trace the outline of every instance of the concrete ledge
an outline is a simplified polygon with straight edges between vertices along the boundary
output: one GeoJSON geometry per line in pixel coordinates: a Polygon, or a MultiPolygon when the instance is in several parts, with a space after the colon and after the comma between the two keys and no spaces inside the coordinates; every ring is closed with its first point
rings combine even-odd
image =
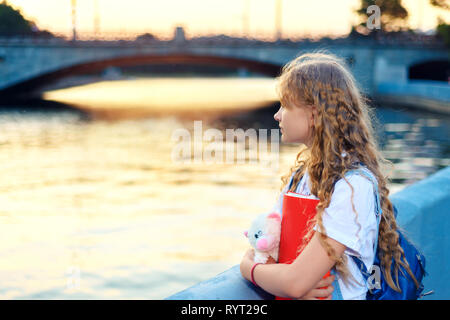
{"type": "Polygon", "coordinates": [[[240,272],[240,266],[236,265],[212,278],[197,284],[186,289],[167,298],[167,300],[265,300],[274,299],[274,296],[268,293],[260,288],[255,286],[250,282],[243,278],[240,272]]]}
{"type": "MultiPolygon", "coordinates": [[[[450,166],[419,182],[406,188],[392,196],[391,200],[398,209],[397,221],[407,237],[415,243],[423,252],[426,258],[426,269],[429,275],[424,278],[425,291],[434,290],[435,294],[427,296],[423,299],[450,299],[450,239],[449,235],[450,229],[450,166]]],[[[239,265],[237,265],[212,278],[197,284],[166,298],[170,300],[189,300],[193,299],[204,300],[261,300],[274,299],[272,295],[255,286],[241,276],[239,265]]]]}

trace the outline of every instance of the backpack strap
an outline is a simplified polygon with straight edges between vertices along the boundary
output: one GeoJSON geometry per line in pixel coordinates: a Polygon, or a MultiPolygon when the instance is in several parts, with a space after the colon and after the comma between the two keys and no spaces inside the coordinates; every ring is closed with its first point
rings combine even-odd
{"type": "MultiPolygon", "coordinates": [[[[350,174],[359,174],[364,176],[372,182],[374,190],[375,204],[375,211],[377,223],[378,228],[381,220],[382,210],[380,202],[378,188],[378,184],[377,180],[371,172],[364,166],[362,166],[357,169],[353,170],[347,172],[346,175],[350,174]]],[[[353,260],[356,264],[362,273],[362,274],[366,281],[370,274],[367,269],[364,263],[360,258],[355,256],[351,256],[353,260]]],[[[374,245],[374,251],[376,255],[376,250],[378,243],[378,235],[379,231],[377,231],[375,240],[374,245]]]]}
{"type": "Polygon", "coordinates": [[[291,190],[290,189],[293,183],[293,179],[296,173],[301,170],[301,167],[298,169],[291,175],[289,185],[287,190],[291,190]]]}

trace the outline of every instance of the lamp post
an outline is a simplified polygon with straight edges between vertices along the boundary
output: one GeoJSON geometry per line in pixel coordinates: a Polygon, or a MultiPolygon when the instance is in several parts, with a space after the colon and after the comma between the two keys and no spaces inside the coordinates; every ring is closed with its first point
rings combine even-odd
{"type": "Polygon", "coordinates": [[[76,0],[71,0],[71,4],[72,24],[72,41],[76,41],[77,36],[76,29],[76,0]]]}
{"type": "Polygon", "coordinates": [[[282,36],[282,0],[276,0],[275,18],[276,36],[276,40],[281,40],[282,36]]]}

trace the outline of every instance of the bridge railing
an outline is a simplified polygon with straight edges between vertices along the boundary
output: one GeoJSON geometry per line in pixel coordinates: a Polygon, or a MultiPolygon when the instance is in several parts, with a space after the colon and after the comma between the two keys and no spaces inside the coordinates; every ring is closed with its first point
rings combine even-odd
{"type": "MultiPolygon", "coordinates": [[[[293,36],[281,39],[276,39],[271,35],[266,32],[256,32],[251,35],[233,34],[215,34],[209,33],[192,35],[183,41],[187,44],[203,43],[237,45],[257,45],[261,44],[270,45],[278,45],[295,46],[301,48],[301,44],[308,44],[312,43],[324,45],[343,45],[376,47],[377,46],[431,48],[445,48],[443,42],[433,37],[418,37],[413,39],[407,38],[384,38],[376,39],[360,37],[316,35],[314,36],[309,34],[293,36]]],[[[0,46],[17,45],[77,45],[87,45],[97,46],[117,44],[119,45],[130,44],[136,45],[143,44],[174,43],[173,35],[164,35],[156,37],[153,39],[137,38],[145,34],[134,32],[103,32],[99,34],[92,32],[83,32],[78,34],[76,41],[72,41],[71,35],[64,33],[53,33],[53,36],[0,36],[0,46]]]]}

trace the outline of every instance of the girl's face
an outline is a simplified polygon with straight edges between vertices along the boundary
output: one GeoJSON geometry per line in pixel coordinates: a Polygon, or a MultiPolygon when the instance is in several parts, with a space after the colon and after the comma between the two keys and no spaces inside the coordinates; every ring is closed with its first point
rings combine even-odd
{"type": "Polygon", "coordinates": [[[280,106],[280,108],[274,116],[274,119],[279,122],[282,135],[281,140],[286,143],[302,143],[309,147],[311,147],[313,139],[313,132],[314,116],[316,111],[314,106],[300,106],[292,105],[287,108],[280,106]]]}

